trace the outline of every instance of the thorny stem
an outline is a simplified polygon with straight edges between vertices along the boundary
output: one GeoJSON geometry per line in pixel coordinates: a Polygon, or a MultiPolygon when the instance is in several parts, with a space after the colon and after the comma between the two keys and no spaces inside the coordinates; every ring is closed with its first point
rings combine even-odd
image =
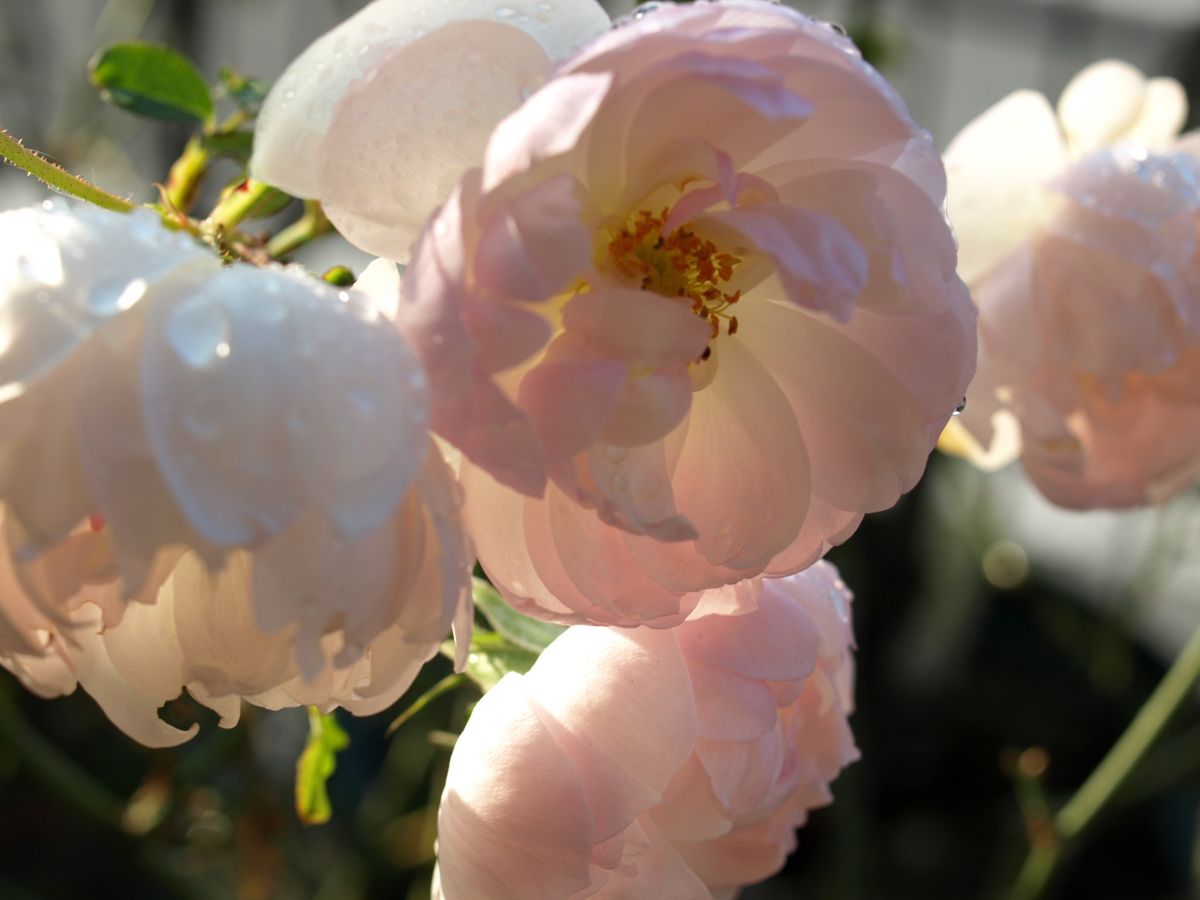
{"type": "Polygon", "coordinates": [[[131,211],[135,206],[131,202],[112,194],[93,184],[67,171],[35,151],[25,147],[7,132],[0,128],[0,156],[14,166],[39,179],[53,190],[91,203],[106,209],[121,212],[131,211]]]}
{"type": "Polygon", "coordinates": [[[1115,795],[1125,786],[1132,774],[1186,700],[1190,697],[1193,687],[1200,678],[1200,630],[1196,631],[1149,698],[1105,757],[1071,799],[1053,816],[1051,833],[1046,840],[1034,841],[1011,893],[1012,900],[1036,900],[1046,896],[1064,860],[1079,843],[1105,810],[1115,795]]]}

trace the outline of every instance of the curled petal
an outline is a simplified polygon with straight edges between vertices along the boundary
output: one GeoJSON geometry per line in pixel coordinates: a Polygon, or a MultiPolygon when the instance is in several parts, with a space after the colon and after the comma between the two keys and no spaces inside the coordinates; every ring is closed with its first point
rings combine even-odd
{"type": "Polygon", "coordinates": [[[811,807],[829,802],[828,783],[856,754],[844,720],[850,699],[833,686],[852,681],[848,595],[831,567],[821,566],[786,580],[764,584],[762,608],[737,616],[709,616],[666,631],[574,627],[556,639],[525,676],[509,675],[483,698],[456,745],[439,814],[439,895],[447,900],[479,896],[634,897],[714,897],[775,872],[796,843],[793,831],[811,807]],[[552,852],[554,860],[541,866],[542,855],[552,852]],[[704,847],[716,851],[705,862],[704,847]]]}
{"type": "Polygon", "coordinates": [[[489,132],[549,70],[552,61],[568,55],[579,44],[608,27],[608,17],[594,0],[556,0],[552,3],[518,0],[502,7],[473,0],[377,0],[312,44],[276,82],[259,116],[251,169],[256,177],[301,196],[319,198],[344,234],[365,250],[400,261],[407,260],[411,240],[463,171],[479,162],[489,132]]]}
{"type": "Polygon", "coordinates": [[[1018,91],[988,110],[964,128],[948,146],[945,156],[948,182],[947,211],[959,242],[959,274],[969,285],[985,274],[1024,238],[1030,228],[1045,215],[1046,202],[1041,189],[1065,164],[1066,152],[1053,111],[1043,96],[1031,91],[1018,91]]]}

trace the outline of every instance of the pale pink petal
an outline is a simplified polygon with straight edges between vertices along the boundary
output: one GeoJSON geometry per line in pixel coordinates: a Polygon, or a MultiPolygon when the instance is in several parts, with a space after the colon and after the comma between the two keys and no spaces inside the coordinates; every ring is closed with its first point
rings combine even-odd
{"type": "Polygon", "coordinates": [[[772,373],[789,402],[793,418],[799,422],[811,465],[814,494],[842,509],[875,510],[891,505],[921,474],[931,443],[959,400],[949,392],[936,420],[920,411],[913,393],[881,365],[880,361],[863,346],[816,317],[766,300],[745,307],[744,342],[772,373]]]}
{"type": "Polygon", "coordinates": [[[118,727],[132,738],[148,747],[167,747],[181,744],[197,734],[199,726],[194,724],[185,730],[176,729],[159,718],[158,711],[161,701],[158,697],[140,692],[127,681],[114,665],[106,649],[97,615],[92,618],[81,617],[79,630],[80,649],[70,653],[70,660],[81,685],[118,727]]]}
{"type": "MultiPolygon", "coordinates": [[[[625,364],[612,360],[574,360],[568,356],[560,361],[551,361],[540,364],[522,380],[518,401],[521,409],[541,426],[538,437],[550,461],[562,460],[582,451],[600,436],[613,413],[627,377],[625,364]]],[[[554,360],[556,347],[552,344],[547,353],[554,360]]]]}
{"type": "Polygon", "coordinates": [[[1176,79],[1160,77],[1149,79],[1146,83],[1143,104],[1137,119],[1126,133],[1126,137],[1145,144],[1149,148],[1160,151],[1167,150],[1185,125],[1188,113],[1188,104],[1186,94],[1181,84],[1176,79]]]}
{"type": "Polygon", "coordinates": [[[482,563],[504,595],[523,610],[562,621],[673,626],[700,608],[745,611],[756,599],[730,587],[745,578],[802,568],[853,530],[866,510],[884,508],[912,485],[970,378],[976,341],[969,298],[954,272],[954,244],[942,214],[942,167],[928,134],[913,122],[899,97],[836,31],[795,13],[748,1],[646,9],[563,64],[492,135],[481,172],[469,172],[422,236],[404,286],[413,310],[397,314],[432,374],[435,430],[496,479],[531,496],[524,503],[487,488],[469,516],[482,563]],[[796,318],[772,323],[770,360],[760,357],[755,317],[787,300],[796,318]],[[809,431],[821,445],[821,466],[810,466],[809,431]],[[578,264],[579,236],[588,240],[590,265],[578,264]],[[800,336],[809,317],[821,326],[800,336]],[[543,495],[543,472],[555,485],[543,495]]]}
{"type": "Polygon", "coordinates": [[[479,162],[490,128],[520,104],[523,92],[536,84],[556,60],[608,26],[608,17],[594,0],[554,0],[553,4],[519,0],[501,8],[473,0],[377,0],[314,42],[277,80],[258,118],[252,171],[256,177],[299,196],[320,198],[344,232],[360,246],[402,262],[423,222],[464,170],[479,162]]]}
{"type": "Polygon", "coordinates": [[[501,480],[528,494],[540,494],[545,486],[545,463],[534,427],[492,379],[496,367],[510,364],[537,350],[550,333],[542,317],[520,314],[519,308],[505,303],[495,313],[476,312],[466,285],[468,248],[459,244],[464,214],[473,215],[479,204],[477,173],[467,176],[421,235],[413,264],[406,273],[396,323],[422,361],[431,387],[430,427],[474,461],[484,465],[501,480]],[[490,340],[500,345],[483,353],[476,353],[475,348],[490,340]]]}
{"type": "Polygon", "coordinates": [[[1044,215],[1046,204],[1042,189],[1046,182],[1066,164],[1066,152],[1052,108],[1042,95],[1029,91],[1015,92],[966,126],[951,142],[945,154],[948,183],[947,211],[959,243],[959,274],[969,285],[984,275],[1008,253],[1044,215]]]}
{"type": "Polygon", "coordinates": [[[742,254],[762,253],[772,260],[777,275],[786,291],[786,298],[799,306],[827,313],[841,321],[848,320],[853,310],[855,300],[867,282],[867,257],[859,243],[836,220],[824,215],[784,205],[766,204],[747,209],[737,209],[713,213],[697,221],[697,226],[708,233],[729,229],[740,235],[749,244],[734,251],[742,254]]]}
{"type": "Polygon", "coordinates": [[[509,674],[476,707],[466,729],[456,742],[439,811],[439,863],[442,894],[447,898],[514,897],[540,898],[567,897],[588,885],[588,861],[597,838],[577,765],[541,722],[525,685],[509,674]]]}
{"type": "Polygon", "coordinates": [[[590,271],[591,237],[580,225],[564,227],[563,223],[578,219],[580,211],[577,183],[567,175],[561,175],[536,185],[497,209],[491,210],[475,251],[475,275],[502,299],[531,302],[550,299],[590,271]]]}
{"type": "Polygon", "coordinates": [[[1135,66],[1118,60],[1105,60],[1091,65],[1076,74],[1063,90],[1057,106],[1057,113],[1072,150],[1077,154],[1083,154],[1114,142],[1134,126],[1146,101],[1146,78],[1135,66]]]}
{"type": "Polygon", "coordinates": [[[829,802],[828,783],[855,755],[839,685],[853,682],[848,596],[833,567],[822,566],[763,588],[764,609],[741,616],[712,616],[668,630],[573,627],[555,640],[525,676],[509,675],[480,701],[453,752],[439,819],[439,859],[433,895],[455,900],[494,896],[596,898],[693,898],[727,896],[731,889],[774,873],[795,845],[794,831],[811,807],[829,802]]]}

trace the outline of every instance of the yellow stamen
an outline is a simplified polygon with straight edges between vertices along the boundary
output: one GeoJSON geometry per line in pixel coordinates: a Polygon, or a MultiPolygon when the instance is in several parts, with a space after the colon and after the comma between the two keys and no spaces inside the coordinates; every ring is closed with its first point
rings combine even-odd
{"type": "Polygon", "coordinates": [[[719,337],[722,319],[727,320],[727,333],[731,335],[737,331],[737,320],[726,311],[740,300],[741,290],[723,290],[743,260],[734,254],[719,251],[714,243],[699,236],[687,226],[676,228],[668,234],[662,233],[670,211],[665,206],[657,215],[643,209],[632,215],[621,229],[612,234],[607,246],[608,263],[621,275],[642,288],[667,296],[687,299],[694,314],[710,323],[713,338],[719,337]]]}

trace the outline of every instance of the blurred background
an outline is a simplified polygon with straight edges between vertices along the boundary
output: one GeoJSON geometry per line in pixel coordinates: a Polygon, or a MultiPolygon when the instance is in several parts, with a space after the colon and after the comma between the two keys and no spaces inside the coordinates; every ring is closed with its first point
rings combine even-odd
{"type": "MultiPolygon", "coordinates": [[[[871,517],[849,542],[829,555],[856,594],[860,674],[854,727],[864,755],[835,785],[836,804],[814,814],[784,872],[742,897],[912,900],[1002,897],[1029,847],[1013,778],[1021,763],[1036,764],[1051,802],[1060,802],[1079,786],[1125,727],[1200,620],[1200,496],[1193,490],[1163,508],[1123,513],[1067,513],[1045,504],[1016,469],[985,477],[956,460],[935,455],[923,483],[891,511],[871,517]]],[[[450,669],[439,659],[394,710],[369,719],[339,718],[353,740],[330,784],[335,816],[328,826],[302,826],[293,812],[293,771],[308,730],[303,709],[271,714],[247,707],[242,727],[227,732],[184,697],[163,713],[174,722],[201,721],[202,736],[176,751],[146,751],[119,733],[85,695],[39,702],[0,671],[0,898],[422,898],[428,897],[436,802],[449,753],[436,734],[459,731],[473,696],[468,691],[440,698],[390,738],[383,733],[394,715],[450,669]]],[[[269,81],[311,40],[365,3],[349,0],[0,0],[0,126],[115,193],[147,200],[188,137],[183,128],[131,117],[101,103],[86,79],[86,63],[99,46],[133,37],[165,43],[189,55],[213,81],[221,64],[269,81]]],[[[943,146],[969,120],[1015,88],[1036,88],[1054,99],[1073,73],[1096,59],[1120,56],[1151,74],[1173,75],[1200,98],[1200,4],[1195,0],[813,0],[791,5],[846,27],[943,146]]],[[[1200,706],[1192,705],[1175,723],[1062,874],[1057,897],[1143,900],[1200,897],[1200,706]]],[[[334,237],[308,247],[301,261],[318,272],[335,261],[359,270],[365,258],[334,237]]],[[[43,189],[17,171],[0,167],[0,209],[42,200],[43,189]]],[[[630,12],[632,3],[614,0],[614,15],[630,12]]]]}

